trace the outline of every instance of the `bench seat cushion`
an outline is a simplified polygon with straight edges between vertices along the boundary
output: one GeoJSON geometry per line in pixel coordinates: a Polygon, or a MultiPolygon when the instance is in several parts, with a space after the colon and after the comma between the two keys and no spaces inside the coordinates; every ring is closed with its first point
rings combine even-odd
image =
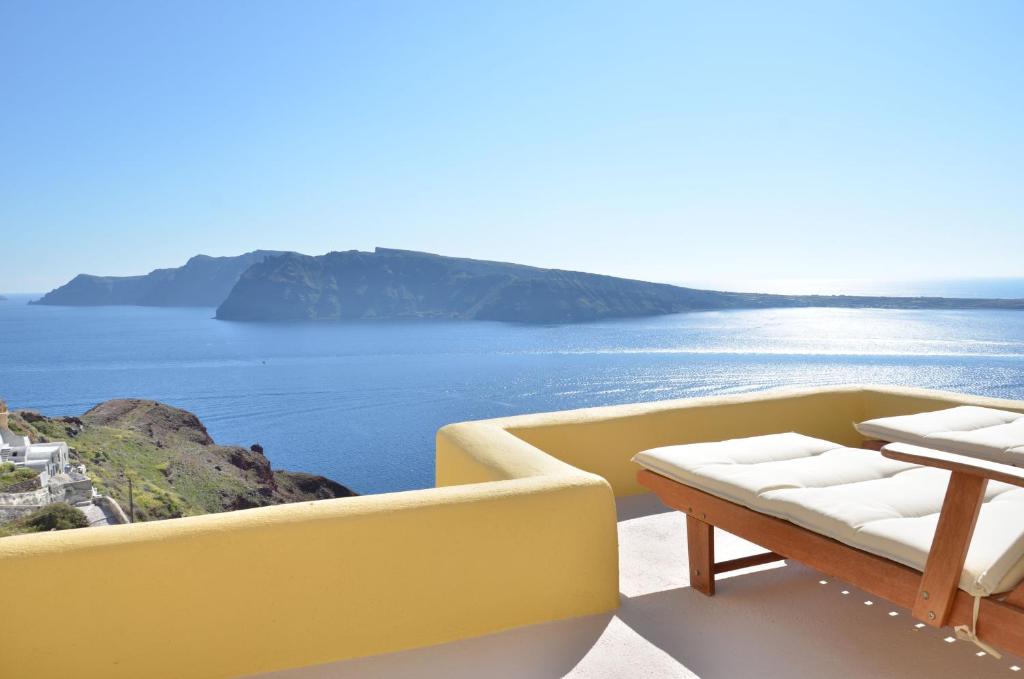
{"type": "Polygon", "coordinates": [[[1024,414],[1015,412],[974,406],[960,406],[952,408],[918,414],[874,419],[856,425],[856,429],[865,437],[891,442],[907,443],[1016,466],[1024,466],[1024,414]]]}
{"type": "MultiPolygon", "coordinates": [[[[788,521],[841,542],[922,571],[931,544],[950,473],[884,458],[878,452],[853,448],[794,433],[783,433],[717,442],[662,447],[640,452],[633,461],[656,473],[762,513],[788,521]]],[[[985,596],[1012,589],[1024,576],[1024,489],[990,481],[960,585],[968,594],[985,596]]]]}

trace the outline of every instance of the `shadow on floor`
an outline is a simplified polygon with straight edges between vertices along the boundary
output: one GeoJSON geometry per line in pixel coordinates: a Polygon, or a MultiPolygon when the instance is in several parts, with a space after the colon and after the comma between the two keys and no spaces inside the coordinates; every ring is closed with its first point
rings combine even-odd
{"type": "Polygon", "coordinates": [[[521,679],[525,677],[552,678],[566,676],[598,642],[612,618],[612,613],[532,626],[446,644],[333,664],[259,675],[263,679],[322,679],[357,678],[420,679],[436,677],[446,679],[521,679]]]}
{"type": "Polygon", "coordinates": [[[617,522],[623,522],[638,518],[659,514],[674,512],[675,510],[665,505],[654,494],[644,494],[621,498],[616,501],[617,515],[617,522]]]}
{"type": "MultiPolygon", "coordinates": [[[[619,499],[619,527],[621,607],[612,613],[531,626],[437,646],[264,675],[262,679],[332,679],[353,677],[475,679],[537,678],[610,679],[644,677],[694,679],[791,679],[824,677],[838,679],[934,679],[944,677],[982,679],[1024,676],[1010,670],[1024,664],[1019,658],[977,657],[978,649],[965,641],[944,642],[950,630],[919,629],[908,612],[793,562],[778,563],[719,577],[716,597],[708,597],[688,588],[685,523],[681,515],[664,508],[652,495],[619,499]]],[[[720,531],[716,536],[716,551],[722,560],[762,551],[758,547],[720,531]]]]}
{"type": "Polygon", "coordinates": [[[688,587],[624,598],[616,617],[695,675],[705,679],[821,677],[927,679],[939,677],[973,677],[1015,676],[1009,669],[1021,660],[1004,656],[1003,660],[977,655],[979,649],[970,643],[944,641],[951,631],[916,627],[910,613],[838,581],[830,581],[797,563],[782,567],[719,580],[717,596],[707,597],[688,587]]]}

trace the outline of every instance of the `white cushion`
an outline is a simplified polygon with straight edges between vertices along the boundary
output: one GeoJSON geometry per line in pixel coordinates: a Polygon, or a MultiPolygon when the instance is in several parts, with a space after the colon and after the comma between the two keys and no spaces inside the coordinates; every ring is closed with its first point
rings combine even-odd
{"type": "Polygon", "coordinates": [[[856,425],[857,430],[867,437],[892,442],[907,443],[970,456],[1016,466],[1024,466],[1024,414],[1008,411],[972,406],[960,406],[947,409],[913,415],[890,417],[871,420],[856,425]]]}
{"type": "MultiPolygon", "coordinates": [[[[774,516],[847,544],[923,571],[949,478],[948,472],[891,460],[873,451],[851,448],[794,433],[786,433],[707,443],[663,447],[641,452],[632,460],[651,471],[768,515],[774,516]]],[[[1012,589],[1024,576],[1024,489],[990,481],[960,584],[966,592],[984,596],[1012,589]]]]}

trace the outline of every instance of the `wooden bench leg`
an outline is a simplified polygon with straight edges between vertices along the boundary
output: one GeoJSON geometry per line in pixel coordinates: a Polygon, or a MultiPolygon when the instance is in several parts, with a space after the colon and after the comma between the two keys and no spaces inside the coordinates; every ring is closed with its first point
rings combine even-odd
{"type": "Polygon", "coordinates": [[[958,588],[963,567],[980,510],[987,484],[987,478],[954,471],[951,475],[937,525],[936,531],[912,612],[914,617],[931,626],[941,627],[946,625],[958,588]]]}
{"type": "Polygon", "coordinates": [[[690,583],[693,588],[708,596],[713,596],[715,592],[714,569],[714,526],[687,514],[687,529],[688,551],[690,574],[690,583]]]}

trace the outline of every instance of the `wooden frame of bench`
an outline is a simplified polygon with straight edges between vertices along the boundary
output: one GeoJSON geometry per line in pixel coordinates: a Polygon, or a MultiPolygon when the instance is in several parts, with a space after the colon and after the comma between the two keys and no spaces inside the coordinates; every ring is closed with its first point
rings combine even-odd
{"type": "MultiPolygon", "coordinates": [[[[716,573],[789,558],[912,611],[913,617],[933,627],[964,625],[973,629],[974,597],[957,587],[989,478],[1024,487],[1024,470],[968,457],[917,448],[887,446],[881,454],[893,459],[952,471],[931,549],[923,573],[890,560],[844,544],[781,519],[774,518],[644,469],[637,473],[638,482],[656,493],[663,503],[686,514],[691,587],[709,596],[715,593],[714,578],[716,573]],[[715,564],[713,532],[716,527],[768,549],[768,553],[715,564]]],[[[1024,655],[1024,582],[1011,592],[981,599],[975,632],[980,640],[1019,655],[1024,655]]]]}

